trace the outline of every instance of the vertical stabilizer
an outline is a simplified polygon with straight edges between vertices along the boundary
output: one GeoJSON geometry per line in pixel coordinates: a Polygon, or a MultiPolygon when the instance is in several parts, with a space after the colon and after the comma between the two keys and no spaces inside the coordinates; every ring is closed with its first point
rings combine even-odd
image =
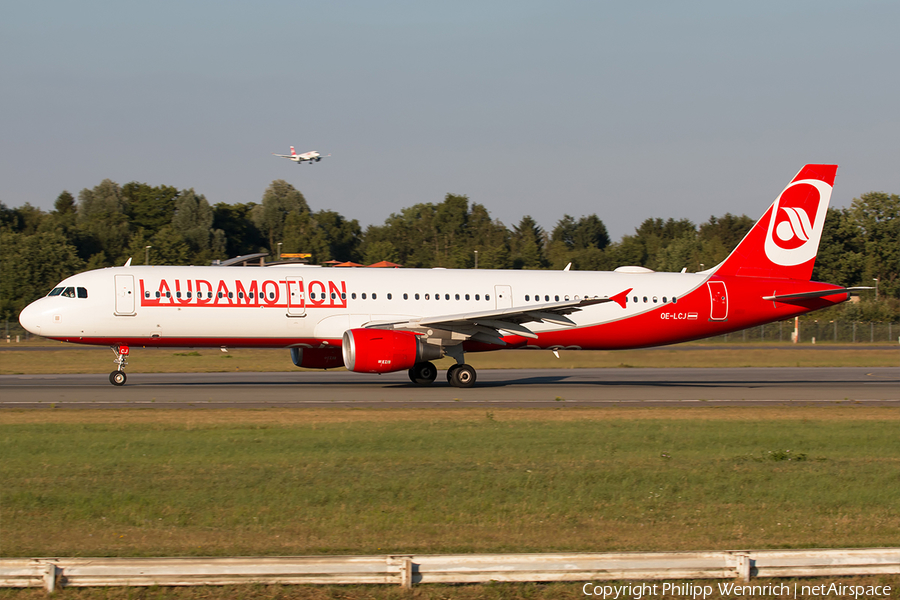
{"type": "Polygon", "coordinates": [[[837,165],[811,164],[804,166],[730,255],[715,271],[717,275],[777,278],[810,281],[835,178],[837,165]]]}

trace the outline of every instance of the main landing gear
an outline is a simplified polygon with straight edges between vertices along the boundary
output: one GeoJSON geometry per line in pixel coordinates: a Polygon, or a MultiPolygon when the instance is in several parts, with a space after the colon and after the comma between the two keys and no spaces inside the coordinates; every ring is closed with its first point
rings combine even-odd
{"type": "Polygon", "coordinates": [[[116,386],[121,386],[125,384],[127,378],[123,368],[127,363],[127,357],[130,351],[129,347],[124,345],[112,346],[111,348],[116,355],[116,360],[114,361],[117,365],[117,370],[111,372],[109,376],[110,383],[116,386]]]}
{"type": "Polygon", "coordinates": [[[430,362],[423,362],[417,363],[409,369],[408,374],[411,381],[417,385],[429,385],[436,379],[437,371],[436,367],[430,362]]]}
{"type": "MultiPolygon", "coordinates": [[[[447,379],[449,384],[454,387],[465,388],[472,387],[476,381],[476,371],[471,365],[465,364],[455,364],[448,369],[447,374],[447,379]]],[[[431,384],[436,379],[437,371],[436,367],[430,362],[425,362],[414,365],[408,372],[410,380],[417,385],[423,386],[431,384]]]]}
{"type": "Polygon", "coordinates": [[[447,379],[451,386],[462,388],[472,387],[476,381],[476,371],[471,365],[465,364],[457,364],[450,367],[447,372],[447,379]]]}

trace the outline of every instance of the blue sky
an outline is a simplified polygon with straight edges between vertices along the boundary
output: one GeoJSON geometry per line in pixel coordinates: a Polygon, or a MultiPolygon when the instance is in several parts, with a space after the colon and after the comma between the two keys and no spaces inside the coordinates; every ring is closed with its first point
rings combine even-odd
{"type": "Polygon", "coordinates": [[[258,202],[271,180],[284,178],[304,193],[313,209],[332,209],[365,225],[382,223],[389,214],[419,202],[440,202],[447,192],[467,195],[509,226],[528,213],[548,230],[564,215],[599,214],[615,240],[649,217],[705,219],[728,212],[758,217],[804,163],[815,161],[840,164],[832,205],[843,206],[867,190],[900,193],[900,2],[853,2],[450,2],[293,0],[289,2],[37,1],[7,5],[0,26],[0,75],[3,111],[0,132],[0,200],[12,207],[28,202],[49,210],[62,189],[75,193],[106,178],[194,188],[211,202],[258,202]],[[316,165],[295,165],[270,153],[287,153],[289,146],[334,154],[316,165]]]}

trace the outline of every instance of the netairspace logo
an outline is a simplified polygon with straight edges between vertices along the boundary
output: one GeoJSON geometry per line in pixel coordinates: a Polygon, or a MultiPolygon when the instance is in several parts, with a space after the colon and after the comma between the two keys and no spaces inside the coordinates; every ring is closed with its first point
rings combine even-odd
{"type": "Polygon", "coordinates": [[[613,585],[596,585],[590,582],[583,585],[582,591],[585,595],[614,600],[625,599],[638,600],[662,595],[677,596],[695,599],[706,599],[716,592],[720,596],[737,597],[779,596],[784,597],[815,596],[841,598],[868,598],[889,597],[892,590],[891,586],[877,586],[847,585],[835,583],[814,585],[802,585],[796,582],[792,586],[786,583],[758,585],[727,583],[719,583],[715,586],[689,583],[637,584],[613,585]]]}

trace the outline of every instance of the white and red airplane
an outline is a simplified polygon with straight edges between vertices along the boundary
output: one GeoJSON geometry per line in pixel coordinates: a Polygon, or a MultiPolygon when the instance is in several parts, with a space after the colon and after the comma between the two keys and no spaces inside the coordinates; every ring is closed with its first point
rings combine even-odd
{"type": "Polygon", "coordinates": [[[351,371],[377,373],[407,370],[413,383],[426,386],[435,380],[437,371],[431,361],[448,355],[457,361],[446,373],[451,386],[471,387],[477,372],[464,361],[465,353],[512,348],[561,350],[642,348],[705,338],[795,316],[843,302],[854,289],[810,281],[837,167],[811,164],[800,171],[731,254],[720,265],[699,273],[657,273],[641,267],[621,267],[612,272],[414,269],[340,269],[287,265],[253,268],[174,266],[127,266],[95,270],[68,277],[47,295],[26,307],[19,316],[21,325],[34,334],[60,341],[112,346],[118,367],[109,375],[113,385],[123,385],[129,347],[264,347],[289,349],[295,365],[308,368],[346,367],[351,371]]]}
{"type": "Polygon", "coordinates": [[[317,151],[312,151],[300,154],[297,154],[294,147],[290,145],[290,155],[273,154],[274,156],[286,158],[294,162],[299,165],[307,161],[311,164],[314,162],[318,162],[322,160],[322,158],[331,156],[330,154],[323,156],[317,151]]]}

